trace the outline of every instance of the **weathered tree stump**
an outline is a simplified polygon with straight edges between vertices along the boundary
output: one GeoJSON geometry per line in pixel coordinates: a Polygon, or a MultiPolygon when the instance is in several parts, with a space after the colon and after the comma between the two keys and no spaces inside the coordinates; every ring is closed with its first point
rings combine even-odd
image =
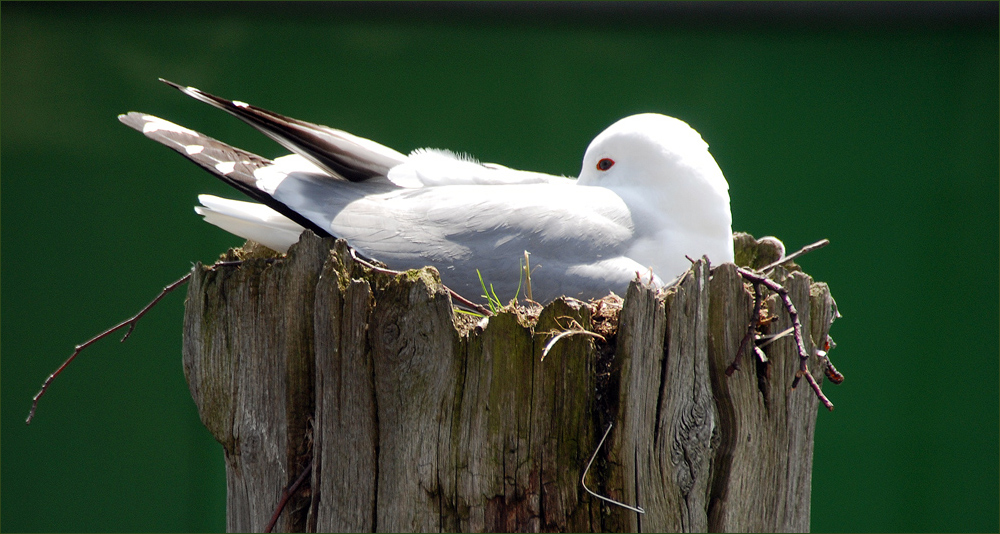
{"type": "MultiPolygon", "coordinates": [[[[725,376],[750,319],[753,299],[733,266],[696,263],[680,285],[662,295],[633,282],[623,302],[607,298],[594,307],[572,300],[556,300],[537,315],[511,309],[481,322],[456,313],[433,268],[393,277],[365,269],[352,260],[343,242],[323,241],[307,232],[285,259],[249,259],[241,265],[211,269],[196,265],[188,292],[184,329],[184,367],[201,419],[225,450],[228,491],[228,531],[260,531],[267,523],[287,487],[311,462],[311,477],[291,498],[275,529],[285,531],[808,531],[814,424],[819,403],[807,386],[789,389],[800,361],[792,338],[781,339],[764,349],[771,363],[763,365],[748,351],[735,375],[725,376]],[[594,498],[581,487],[581,477],[606,428],[614,425],[587,476],[587,486],[601,495],[646,510],[644,515],[594,498]],[[541,360],[550,333],[575,326],[605,334],[605,342],[583,334],[565,337],[541,360]]],[[[779,268],[775,279],[786,287],[801,316],[808,350],[824,340],[837,309],[825,285],[779,268]]],[[[783,306],[772,298],[773,333],[791,324],[783,306]]],[[[809,367],[819,381],[823,377],[815,356],[809,367]]]]}

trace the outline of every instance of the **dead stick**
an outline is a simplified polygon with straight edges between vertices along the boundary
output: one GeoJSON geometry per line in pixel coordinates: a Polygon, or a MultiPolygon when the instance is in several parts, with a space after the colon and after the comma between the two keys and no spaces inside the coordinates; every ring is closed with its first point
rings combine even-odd
{"type": "Polygon", "coordinates": [[[295,493],[304,481],[307,475],[311,473],[312,467],[312,459],[310,459],[306,466],[295,481],[287,488],[283,490],[282,497],[277,506],[269,522],[263,531],[269,533],[271,532],[291,496],[295,493]]]}
{"type": "Polygon", "coordinates": [[[94,343],[127,326],[128,330],[119,342],[124,342],[133,332],[138,321],[166,295],[185,283],[192,277],[190,272],[181,278],[165,287],[161,291],[153,300],[132,317],[107,330],[85,342],[76,346],[71,356],[45,380],[39,392],[34,396],[32,405],[25,424],[30,424],[35,415],[39,399],[43,396],[54,379],[78,356],[80,352],[94,343]]]}
{"type": "Polygon", "coordinates": [[[823,247],[830,243],[828,239],[823,239],[812,244],[805,246],[798,251],[790,255],[788,255],[764,267],[759,271],[766,273],[778,266],[789,262],[798,257],[823,247]]]}
{"type": "Polygon", "coordinates": [[[726,371],[726,376],[731,376],[735,371],[739,369],[738,363],[749,340],[754,336],[756,328],[758,325],[762,302],[762,295],[759,283],[753,283],[754,293],[754,307],[752,316],[746,333],[742,340],[734,358],[732,362],[726,371]]]}
{"type": "MultiPolygon", "coordinates": [[[[32,405],[25,424],[30,424],[36,412],[39,399],[45,394],[52,381],[78,356],[81,351],[100,340],[128,325],[129,329],[119,342],[123,342],[130,336],[139,320],[166,295],[190,280],[192,274],[190,272],[162,289],[159,295],[143,308],[134,316],[105,331],[82,344],[76,346],[72,355],[46,379],[38,393],[34,396],[32,405]]],[[[244,260],[221,261],[212,265],[213,269],[220,266],[235,266],[243,264],[244,260]]],[[[277,260],[272,258],[264,261],[272,262],[277,260]]]]}
{"type": "Polygon", "coordinates": [[[819,385],[811,374],[808,368],[808,363],[809,355],[806,351],[802,332],[801,322],[799,320],[797,311],[786,290],[779,284],[769,279],[765,279],[764,284],[780,295],[792,320],[797,348],[800,356],[800,369],[792,383],[792,388],[795,388],[801,376],[805,376],[817,397],[824,405],[827,409],[832,411],[835,408],[822,391],[819,385]]]}
{"type": "Polygon", "coordinates": [[[834,411],[834,406],[832,402],[828,399],[822,391],[819,385],[813,376],[807,370],[804,375],[807,379],[818,398],[823,405],[830,411],[834,411]]]}
{"type": "Polygon", "coordinates": [[[736,267],[742,277],[754,283],[762,284],[780,296],[788,312],[794,328],[794,336],[800,359],[800,366],[792,385],[793,390],[802,376],[806,376],[809,383],[817,397],[828,410],[833,410],[834,406],[823,393],[819,385],[809,372],[807,364],[809,356],[804,343],[801,324],[798,317],[798,313],[785,288],[776,282],[764,276],[744,268],[736,267]]]}

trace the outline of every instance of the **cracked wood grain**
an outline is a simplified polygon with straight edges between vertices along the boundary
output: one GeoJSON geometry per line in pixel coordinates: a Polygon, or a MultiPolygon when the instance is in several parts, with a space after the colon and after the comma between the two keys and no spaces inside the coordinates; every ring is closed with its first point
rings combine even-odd
{"type": "MultiPolygon", "coordinates": [[[[808,388],[788,389],[799,360],[792,340],[780,340],[766,348],[770,369],[747,363],[731,377],[724,376],[750,320],[750,294],[733,267],[695,263],[680,285],[663,295],[633,283],[602,340],[587,336],[570,336],[558,341],[543,362],[540,353],[553,332],[575,323],[590,331],[599,322],[596,308],[571,300],[556,300],[535,317],[507,309],[475,327],[462,327],[434,270],[426,269],[397,276],[373,272],[353,262],[346,245],[306,234],[284,259],[269,262],[252,258],[238,268],[213,272],[196,265],[189,288],[184,329],[184,369],[202,421],[222,445],[227,473],[227,530],[257,531],[266,523],[285,488],[312,458],[310,482],[295,494],[275,528],[284,531],[808,531],[813,435],[818,403],[808,388]],[[615,425],[588,474],[588,486],[606,497],[645,508],[643,515],[594,499],[579,485],[583,470],[609,421],[615,425]]],[[[827,286],[779,268],[774,276],[790,291],[812,348],[824,339],[837,310],[827,286]]],[[[782,307],[772,300],[766,306],[779,317],[769,328],[777,332],[789,323],[782,307]]],[[[809,362],[819,380],[821,365],[809,362]]]]}

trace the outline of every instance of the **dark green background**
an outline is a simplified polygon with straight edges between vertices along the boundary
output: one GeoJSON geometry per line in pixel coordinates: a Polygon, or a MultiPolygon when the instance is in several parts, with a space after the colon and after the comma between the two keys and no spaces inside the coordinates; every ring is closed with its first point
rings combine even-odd
{"type": "Polygon", "coordinates": [[[183,294],[173,294],[143,320],[127,344],[107,340],[86,351],[52,387],[31,427],[23,424],[33,393],[76,344],[137,311],[164,285],[242,241],[200,221],[192,211],[198,193],[233,194],[195,166],[118,123],[115,115],[131,110],[153,113],[272,158],[284,151],[238,121],[157,83],[158,76],[378,140],[402,151],[425,146],[450,148],[518,168],[573,175],[590,139],[615,119],[652,110],[681,117],[701,132],[730,182],[735,229],[779,236],[791,249],[825,237],[833,244],[800,262],[816,279],[829,282],[844,316],[831,330],[839,346],[832,354],[848,381],[827,389],[838,410],[818,414],[811,527],[817,531],[994,531],[998,530],[998,44],[996,2],[977,6],[824,4],[467,6],[200,4],[20,4],[2,4],[2,531],[194,531],[224,529],[224,475],[221,449],[199,423],[180,365],[183,294]]]}

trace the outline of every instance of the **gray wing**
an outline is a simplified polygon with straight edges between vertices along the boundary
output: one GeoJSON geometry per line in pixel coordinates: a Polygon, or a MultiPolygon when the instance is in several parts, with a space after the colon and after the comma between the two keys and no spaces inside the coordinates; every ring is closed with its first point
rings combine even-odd
{"type": "Polygon", "coordinates": [[[639,270],[645,276],[649,269],[624,256],[635,237],[631,217],[622,199],[605,188],[578,186],[568,180],[566,184],[462,185],[401,189],[375,193],[359,183],[321,181],[306,175],[290,174],[273,193],[276,198],[292,206],[331,233],[346,238],[357,250],[398,270],[434,265],[448,286],[467,296],[481,294],[479,274],[504,301],[514,297],[521,279],[521,264],[526,250],[530,253],[534,299],[547,300],[563,294],[583,298],[602,297],[610,290],[623,292],[639,270]]]}

